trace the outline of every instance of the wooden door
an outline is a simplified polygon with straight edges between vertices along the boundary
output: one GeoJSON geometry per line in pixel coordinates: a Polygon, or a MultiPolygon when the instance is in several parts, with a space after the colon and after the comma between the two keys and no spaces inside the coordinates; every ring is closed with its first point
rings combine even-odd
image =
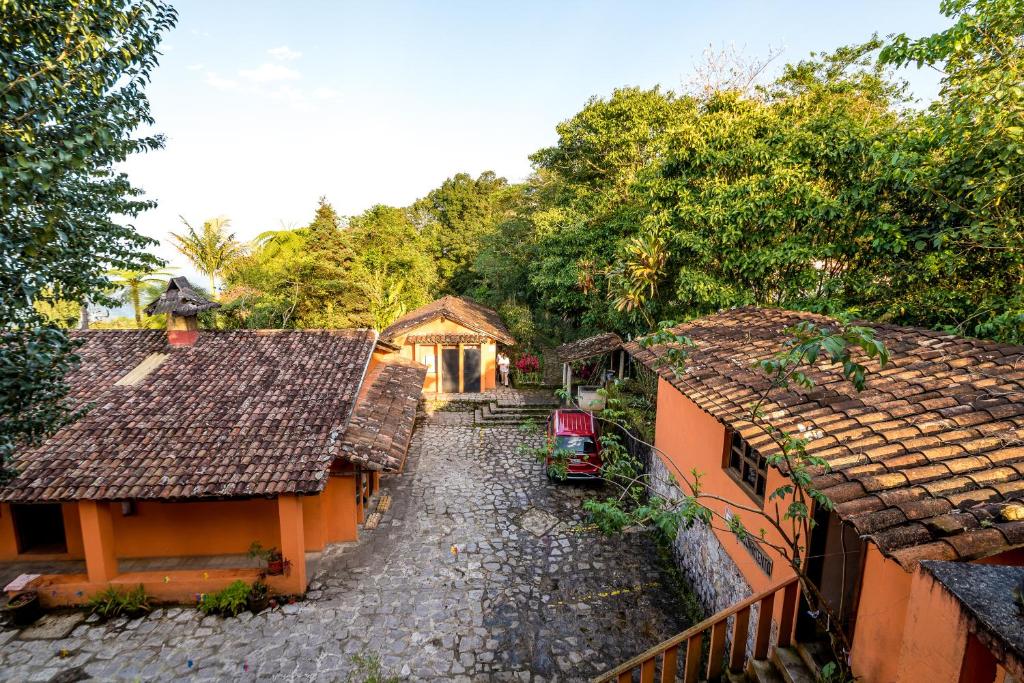
{"type": "Polygon", "coordinates": [[[481,351],[480,346],[465,346],[463,349],[463,391],[467,393],[477,393],[481,391],[481,351]]]}
{"type": "Polygon", "coordinates": [[[446,393],[457,393],[460,391],[459,354],[459,349],[455,346],[447,346],[442,348],[441,355],[442,392],[446,393]]]}

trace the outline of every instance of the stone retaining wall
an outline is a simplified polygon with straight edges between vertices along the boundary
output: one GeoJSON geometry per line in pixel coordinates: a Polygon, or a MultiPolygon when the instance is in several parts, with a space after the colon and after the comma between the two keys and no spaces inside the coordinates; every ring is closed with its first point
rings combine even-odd
{"type": "MultiPolygon", "coordinates": [[[[736,565],[710,527],[698,522],[688,530],[680,530],[675,540],[672,550],[676,562],[708,617],[752,595],[753,591],[736,565]]],[[[670,501],[682,496],[680,490],[671,483],[669,470],[658,456],[652,452],[648,464],[651,474],[651,488],[654,493],[670,501]]],[[[749,656],[753,649],[754,626],[757,620],[758,606],[754,605],[751,610],[747,649],[749,656]]],[[[731,618],[728,637],[731,641],[731,618]]]]}

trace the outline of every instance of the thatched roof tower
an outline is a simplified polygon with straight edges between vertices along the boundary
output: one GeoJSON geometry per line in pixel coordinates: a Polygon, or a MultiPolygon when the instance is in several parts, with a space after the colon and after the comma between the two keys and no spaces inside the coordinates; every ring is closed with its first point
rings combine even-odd
{"type": "Polygon", "coordinates": [[[173,346],[191,346],[198,337],[198,324],[196,316],[201,312],[217,308],[222,305],[208,300],[193,289],[187,278],[180,276],[171,278],[164,293],[146,307],[145,312],[149,315],[164,313],[168,314],[167,324],[168,342],[173,346]]]}

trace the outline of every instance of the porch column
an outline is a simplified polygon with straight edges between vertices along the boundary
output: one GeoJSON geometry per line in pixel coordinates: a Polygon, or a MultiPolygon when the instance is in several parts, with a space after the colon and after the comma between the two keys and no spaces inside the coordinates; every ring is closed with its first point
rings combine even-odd
{"type": "Polygon", "coordinates": [[[458,345],[459,371],[458,389],[459,393],[464,393],[464,344],[460,342],[458,345]]]}
{"type": "Polygon", "coordinates": [[[621,381],[624,377],[625,367],[625,362],[626,352],[623,350],[619,350],[619,360],[618,377],[621,381]]]}
{"type": "Polygon", "coordinates": [[[83,550],[89,583],[108,583],[118,575],[118,564],[115,552],[112,517],[109,503],[89,500],[83,500],[78,502],[80,524],[82,532],[83,550]]]}
{"type": "Polygon", "coordinates": [[[277,497],[280,529],[281,552],[284,558],[290,561],[289,589],[300,594],[306,591],[307,583],[303,513],[303,504],[300,496],[289,494],[283,494],[277,497]]]}

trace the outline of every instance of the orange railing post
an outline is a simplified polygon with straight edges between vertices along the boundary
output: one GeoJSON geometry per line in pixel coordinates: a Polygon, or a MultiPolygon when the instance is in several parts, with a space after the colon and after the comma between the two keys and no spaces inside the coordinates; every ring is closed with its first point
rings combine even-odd
{"type": "Polygon", "coordinates": [[[708,680],[718,680],[723,672],[729,618],[734,617],[728,663],[730,671],[740,673],[745,669],[748,661],[746,650],[751,608],[755,604],[759,604],[759,615],[755,629],[754,658],[763,659],[767,657],[770,644],[771,627],[777,601],[776,594],[782,593],[779,609],[779,627],[778,646],[788,646],[792,641],[793,624],[800,589],[795,576],[737,603],[594,679],[595,683],[632,683],[634,672],[639,671],[641,683],[654,683],[658,658],[661,658],[661,683],[675,681],[678,668],[678,652],[685,642],[686,647],[683,671],[685,683],[696,683],[700,675],[701,653],[704,633],[710,631],[710,655],[706,671],[708,680]]]}

